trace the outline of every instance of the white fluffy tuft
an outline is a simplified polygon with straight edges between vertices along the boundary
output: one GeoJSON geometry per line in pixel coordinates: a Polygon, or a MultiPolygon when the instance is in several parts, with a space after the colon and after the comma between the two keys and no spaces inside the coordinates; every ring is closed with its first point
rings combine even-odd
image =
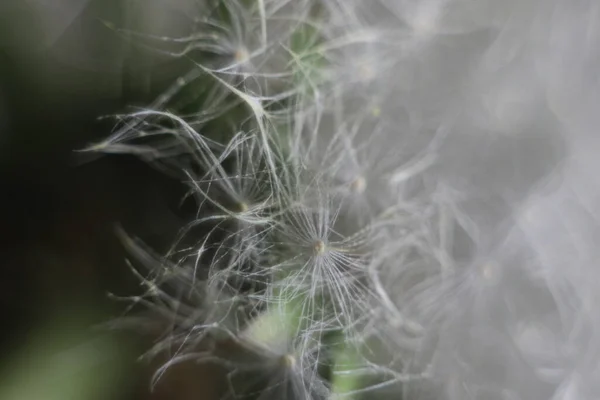
{"type": "MultiPolygon", "coordinates": [[[[159,273],[144,279],[152,290],[149,295],[135,298],[164,314],[178,316],[160,349],[180,346],[169,364],[192,359],[220,362],[236,374],[258,367],[269,389],[259,398],[397,398],[399,391],[407,398],[589,400],[600,398],[600,188],[597,175],[600,170],[600,4],[593,0],[421,0],[310,0],[214,1],[201,30],[171,41],[183,47],[170,56],[202,54],[191,73],[181,79],[148,109],[123,117],[116,133],[90,150],[137,154],[186,182],[198,207],[198,216],[183,231],[167,258],[159,260],[129,241],[140,257],[162,265],[159,273]],[[232,340],[258,357],[250,364],[210,352],[193,353],[200,339],[232,340]],[[182,91],[198,78],[204,79],[203,99],[193,111],[184,115],[164,110],[182,91]],[[340,370],[334,354],[339,342],[354,359],[340,370]],[[352,381],[327,378],[327,369],[335,375],[359,377],[352,381]],[[174,284],[175,292],[161,289],[174,284]]],[[[252,395],[232,384],[236,396],[252,395]]]]}

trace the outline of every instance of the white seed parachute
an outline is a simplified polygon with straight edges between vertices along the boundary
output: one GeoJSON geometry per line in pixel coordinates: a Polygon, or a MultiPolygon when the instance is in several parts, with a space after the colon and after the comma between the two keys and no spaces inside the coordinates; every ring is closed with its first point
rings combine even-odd
{"type": "MultiPolygon", "coordinates": [[[[253,2],[205,1],[187,36],[158,39],[174,48],[162,53],[193,60],[191,73],[181,79],[147,110],[121,117],[116,133],[89,149],[106,152],[134,152],[171,173],[178,173],[197,203],[198,215],[175,241],[193,244],[177,247],[166,257],[151,256],[149,250],[128,240],[139,256],[152,264],[149,294],[136,298],[173,320],[158,350],[170,349],[172,357],[159,374],[175,363],[192,360],[219,363],[229,368],[234,396],[256,396],[257,392],[233,382],[248,370],[258,370],[266,386],[259,398],[348,398],[582,400],[600,399],[600,178],[600,3],[594,0],[264,0],[253,2]],[[167,106],[199,77],[204,81],[195,109],[180,113],[167,106]],[[221,340],[230,340],[256,356],[251,362],[229,357],[216,349],[221,340]],[[340,367],[338,352],[354,355],[340,367]],[[195,349],[204,340],[210,350],[195,349]]],[[[157,38],[140,34],[140,41],[158,46],[157,38]]]]}

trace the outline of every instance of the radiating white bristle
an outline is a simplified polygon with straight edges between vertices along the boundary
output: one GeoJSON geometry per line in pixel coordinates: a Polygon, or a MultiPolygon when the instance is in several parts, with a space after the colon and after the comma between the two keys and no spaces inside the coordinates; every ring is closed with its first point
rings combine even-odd
{"type": "MultiPolygon", "coordinates": [[[[201,332],[223,331],[238,339],[248,332],[279,343],[266,333],[273,310],[287,310],[285,323],[294,326],[280,348],[262,343],[265,371],[277,364],[281,386],[270,380],[271,398],[398,398],[398,391],[415,400],[429,393],[440,399],[511,399],[593,400],[600,397],[597,377],[600,372],[600,192],[600,133],[600,5],[592,0],[469,1],[465,0],[385,0],[259,1],[249,5],[223,0],[220,4],[232,19],[210,19],[210,28],[228,35],[201,39],[191,47],[227,55],[198,66],[197,72],[220,89],[190,117],[154,109],[124,117],[131,122],[94,150],[132,152],[186,172],[187,181],[198,203],[198,218],[191,225],[204,228],[198,245],[188,252],[180,266],[197,279],[186,284],[228,294],[219,306],[203,302],[190,306],[208,311],[210,325],[198,320],[201,332]],[[328,387],[318,372],[329,360],[332,334],[341,334],[362,365],[344,373],[358,375],[363,387],[348,386],[345,394],[328,387]],[[225,106],[228,97],[245,109],[242,120],[229,119],[224,132],[215,132],[211,122],[225,106]],[[257,312],[239,319],[239,325],[216,326],[214,315],[228,308],[257,312]],[[253,288],[245,291],[231,283],[239,280],[253,288]],[[164,138],[143,146],[131,141],[164,138]],[[196,273],[204,268],[209,270],[207,279],[196,273]]],[[[163,98],[176,96],[182,83],[163,98]]]]}

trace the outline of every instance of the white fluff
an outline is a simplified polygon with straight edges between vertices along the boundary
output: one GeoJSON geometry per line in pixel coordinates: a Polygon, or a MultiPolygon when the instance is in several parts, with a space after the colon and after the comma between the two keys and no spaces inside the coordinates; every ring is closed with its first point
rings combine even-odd
{"type": "MultiPolygon", "coordinates": [[[[266,291],[232,294],[232,309],[240,298],[255,307],[281,310],[291,298],[299,307],[296,359],[308,364],[287,368],[297,374],[279,392],[279,396],[306,398],[363,396],[367,398],[398,397],[398,389],[409,399],[591,400],[600,398],[600,32],[600,4],[594,0],[383,0],[261,1],[247,8],[225,0],[242,44],[215,35],[185,48],[220,53],[226,59],[199,66],[195,73],[208,75],[220,88],[217,105],[205,104],[196,115],[181,117],[157,111],[133,114],[133,121],[95,149],[147,153],[147,149],[121,144],[150,135],[174,138],[158,152],[164,159],[183,154],[195,155],[202,173],[188,176],[192,191],[199,199],[199,217],[194,226],[233,219],[238,225],[209,262],[200,257],[209,235],[196,250],[193,270],[209,267],[209,277],[200,283],[218,291],[232,278],[253,279],[271,277],[266,291]],[[324,332],[342,330],[348,343],[366,353],[354,373],[381,376],[369,386],[338,394],[316,375],[324,332]],[[213,143],[208,121],[217,116],[227,94],[249,109],[229,143],[213,143]],[[232,210],[212,194],[217,186],[233,192],[243,177],[266,188],[260,201],[232,210]],[[219,167],[224,158],[235,154],[247,161],[232,172],[219,167]],[[176,127],[166,128],[152,118],[168,118],[176,127]],[[256,262],[258,271],[246,272],[241,263],[256,262]],[[170,154],[175,142],[188,150],[170,154]],[[207,201],[218,209],[204,216],[207,201]],[[235,49],[243,44],[243,57],[235,49]]],[[[162,106],[180,89],[177,85],[155,105],[162,106]]],[[[227,327],[232,338],[242,334],[227,327]]],[[[293,360],[282,352],[277,360],[293,360]]]]}

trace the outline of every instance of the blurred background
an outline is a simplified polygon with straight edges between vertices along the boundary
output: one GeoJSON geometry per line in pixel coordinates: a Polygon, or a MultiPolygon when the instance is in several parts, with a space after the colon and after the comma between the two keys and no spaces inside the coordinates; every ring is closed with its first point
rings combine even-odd
{"type": "Polygon", "coordinates": [[[71,399],[213,399],[220,385],[209,369],[176,368],[150,393],[149,384],[154,365],[138,359],[152,343],[153,337],[136,332],[110,329],[105,324],[120,316],[126,305],[109,299],[107,294],[130,295],[140,292],[139,284],[125,263],[126,255],[114,232],[117,224],[160,249],[185,220],[179,206],[181,188],[139,160],[128,156],[95,157],[75,151],[109,135],[115,120],[98,118],[147,105],[185,70],[185,63],[144,49],[114,26],[159,35],[172,35],[183,32],[192,22],[189,17],[190,2],[179,0],[1,0],[0,5],[0,219],[1,273],[0,304],[3,320],[0,335],[0,398],[4,400],[71,399]]]}

